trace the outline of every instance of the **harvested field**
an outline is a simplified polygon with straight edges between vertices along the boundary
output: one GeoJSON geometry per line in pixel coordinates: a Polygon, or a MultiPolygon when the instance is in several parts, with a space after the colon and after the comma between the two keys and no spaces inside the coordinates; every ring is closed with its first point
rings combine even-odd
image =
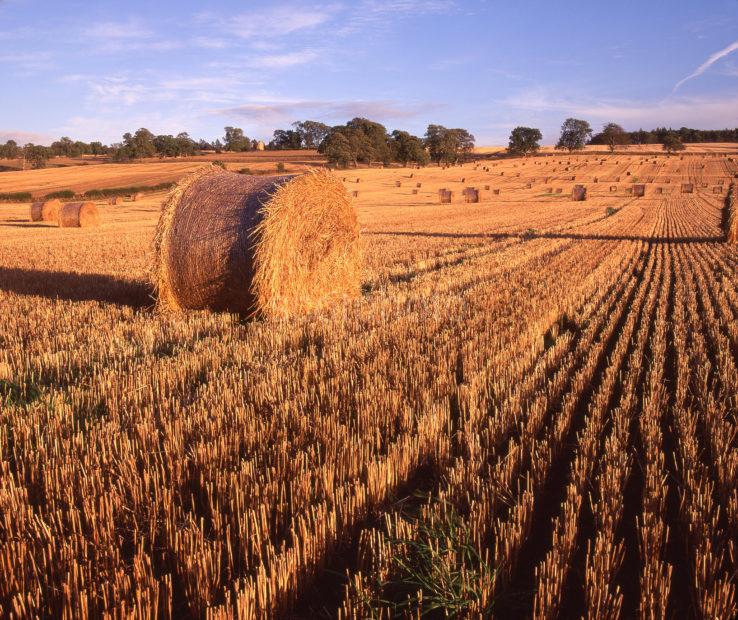
{"type": "MultiPolygon", "coordinates": [[[[459,617],[735,617],[738,546],[738,253],[724,240],[725,197],[709,189],[738,174],[738,165],[724,157],[689,155],[678,157],[576,155],[494,162],[488,171],[472,166],[413,170],[420,187],[395,186],[398,169],[352,171],[346,189],[362,188],[354,200],[364,240],[363,296],[290,320],[240,321],[235,315],[197,311],[175,316],[154,311],[147,271],[163,193],[120,205],[98,204],[100,227],[71,230],[28,221],[29,204],[0,204],[0,400],[0,616],[289,617],[388,617],[442,603],[459,617]],[[470,187],[492,186],[476,204],[467,204],[457,182],[462,176],[470,187]],[[614,182],[629,173],[648,188],[638,199],[614,182]],[[571,201],[572,177],[587,190],[587,201],[571,201]],[[439,189],[457,187],[451,204],[439,204],[439,189]],[[680,193],[682,183],[694,184],[693,194],[680,193]],[[672,194],[649,191],[672,184],[672,194]]],[[[116,175],[102,165],[80,184],[95,187],[116,175]]],[[[37,190],[8,183],[0,174],[1,191],[37,190]]]]}

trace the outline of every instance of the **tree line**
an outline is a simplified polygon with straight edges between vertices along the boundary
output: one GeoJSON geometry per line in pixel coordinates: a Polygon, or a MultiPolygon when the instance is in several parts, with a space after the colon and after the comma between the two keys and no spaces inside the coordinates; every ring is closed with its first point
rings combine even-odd
{"type": "MultiPolygon", "coordinates": [[[[64,137],[47,146],[29,143],[22,146],[11,140],[0,146],[0,159],[23,159],[25,167],[42,168],[50,158],[57,156],[72,157],[106,155],[118,163],[151,157],[185,157],[208,152],[243,152],[264,148],[271,150],[298,149],[317,149],[331,164],[345,167],[351,165],[380,163],[450,164],[465,160],[474,149],[475,137],[465,129],[430,124],[422,138],[401,130],[389,132],[383,124],[363,118],[355,118],[343,125],[331,126],[318,121],[308,120],[292,123],[291,128],[275,130],[271,141],[266,145],[246,136],[241,128],[229,126],[224,128],[224,136],[211,142],[203,139],[195,140],[184,131],[175,135],[155,135],[145,127],[123,135],[121,142],[108,145],[98,141],[87,143],[64,137]]],[[[738,142],[738,129],[701,130],[682,127],[676,130],[662,127],[647,131],[641,129],[629,132],[616,123],[606,123],[597,134],[586,120],[570,118],[564,122],[556,148],[571,151],[583,149],[586,144],[607,146],[611,151],[628,145],[659,144],[668,152],[680,151],[685,143],[704,142],[738,142]]],[[[508,153],[517,156],[533,154],[540,149],[541,131],[536,128],[520,126],[513,129],[509,137],[508,153]]]]}

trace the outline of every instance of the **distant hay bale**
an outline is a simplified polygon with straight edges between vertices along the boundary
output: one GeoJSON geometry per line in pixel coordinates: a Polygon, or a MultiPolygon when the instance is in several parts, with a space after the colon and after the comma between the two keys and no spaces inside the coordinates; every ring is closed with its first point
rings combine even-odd
{"type": "Polygon", "coordinates": [[[594,178],[593,182],[596,183],[600,182],[599,181],[599,178],[598,177],[594,177],[594,178]]]}
{"type": "Polygon", "coordinates": [[[629,170],[627,173],[626,171],[626,176],[631,176],[631,172],[629,170]]]}
{"type": "Polygon", "coordinates": [[[99,225],[99,216],[97,208],[95,204],[91,202],[77,202],[65,204],[59,209],[58,218],[59,227],[90,227],[99,225]]]}
{"type": "Polygon", "coordinates": [[[632,192],[635,197],[641,197],[645,196],[645,184],[634,184],[632,187],[632,192]]]}
{"type": "Polygon", "coordinates": [[[361,254],[358,223],[351,200],[343,184],[327,170],[312,171],[300,176],[249,176],[229,172],[208,165],[185,178],[170,194],[162,208],[154,244],[155,256],[151,271],[152,281],[157,291],[159,308],[166,310],[203,309],[232,312],[247,316],[258,314],[270,317],[286,317],[323,308],[340,299],[359,296],[360,290],[361,254]]]}
{"type": "Polygon", "coordinates": [[[526,189],[531,189],[532,187],[532,183],[526,183],[526,189]]]}
{"type": "Polygon", "coordinates": [[[706,188],[708,187],[708,183],[702,183],[701,186],[702,188],[706,188]]]}
{"type": "Polygon", "coordinates": [[[626,194],[628,195],[632,195],[633,193],[633,188],[631,187],[627,187],[625,190],[626,194]]]}
{"type": "Polygon", "coordinates": [[[417,182],[416,184],[416,188],[420,188],[422,187],[422,183],[421,182],[417,182]]]}
{"type": "Polygon", "coordinates": [[[31,221],[54,221],[58,220],[58,216],[61,203],[58,199],[51,199],[53,200],[40,201],[32,203],[31,208],[31,221]]]}
{"type": "Polygon", "coordinates": [[[615,179],[616,182],[620,182],[621,181],[621,177],[619,176],[618,175],[615,179]]]}
{"type": "Polygon", "coordinates": [[[577,201],[585,201],[587,197],[587,189],[582,185],[575,185],[572,191],[572,200],[577,201]]]}
{"type": "Polygon", "coordinates": [[[655,189],[655,193],[658,194],[663,194],[663,189],[662,187],[658,187],[656,188],[655,189]]]}
{"type": "Polygon", "coordinates": [[[452,202],[453,196],[453,192],[447,189],[443,188],[439,190],[438,194],[439,198],[439,203],[443,204],[447,204],[452,202]]]}
{"type": "Polygon", "coordinates": [[[487,191],[491,190],[490,189],[490,185],[484,185],[484,189],[487,191]]]}
{"type": "Polygon", "coordinates": [[[500,189],[494,189],[493,192],[494,195],[499,195],[500,193],[500,189]]]}
{"type": "Polygon", "coordinates": [[[359,196],[359,191],[357,190],[353,190],[352,193],[352,197],[354,198],[358,198],[359,196]]]}
{"type": "Polygon", "coordinates": [[[144,196],[145,195],[141,192],[137,192],[133,194],[132,199],[134,201],[136,201],[142,199],[144,196]]]}
{"type": "Polygon", "coordinates": [[[481,196],[480,191],[476,188],[472,187],[468,187],[464,189],[463,194],[467,203],[476,203],[480,202],[481,196]]]}
{"type": "Polygon", "coordinates": [[[693,184],[691,183],[683,183],[681,186],[681,193],[693,193],[693,184]]]}
{"type": "Polygon", "coordinates": [[[413,195],[417,195],[419,191],[418,189],[412,189],[412,193],[413,195]]]}
{"type": "Polygon", "coordinates": [[[551,187],[547,187],[545,191],[545,192],[549,194],[553,193],[553,188],[551,187]]]}
{"type": "Polygon", "coordinates": [[[110,205],[117,205],[118,201],[118,197],[116,196],[109,198],[108,203],[110,205]]]}
{"type": "Polygon", "coordinates": [[[563,189],[561,188],[556,188],[555,191],[556,194],[561,194],[563,191],[563,189]]]}
{"type": "Polygon", "coordinates": [[[395,181],[395,187],[400,188],[402,185],[401,181],[395,181]]]}

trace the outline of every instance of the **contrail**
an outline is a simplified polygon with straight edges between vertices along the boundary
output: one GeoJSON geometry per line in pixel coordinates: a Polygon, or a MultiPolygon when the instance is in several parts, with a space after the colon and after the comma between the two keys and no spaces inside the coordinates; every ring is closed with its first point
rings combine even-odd
{"type": "Polygon", "coordinates": [[[701,75],[711,66],[720,59],[737,50],[738,50],[738,42],[737,40],[723,49],[710,55],[707,60],[694,71],[694,72],[678,82],[674,87],[673,92],[674,92],[682,85],[689,80],[701,75]]]}

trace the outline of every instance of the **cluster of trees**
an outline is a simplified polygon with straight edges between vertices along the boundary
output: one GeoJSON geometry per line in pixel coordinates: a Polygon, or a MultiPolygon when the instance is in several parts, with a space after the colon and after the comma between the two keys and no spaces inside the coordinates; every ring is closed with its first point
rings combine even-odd
{"type": "MultiPolygon", "coordinates": [[[[684,129],[676,131],[662,128],[648,132],[641,130],[629,133],[616,123],[606,123],[596,135],[587,120],[568,118],[562,124],[560,137],[555,148],[567,150],[571,152],[583,149],[587,144],[606,145],[612,153],[618,147],[633,144],[661,144],[664,151],[673,152],[685,149],[684,143],[689,141],[684,139],[685,132],[697,131],[684,129]]],[[[537,152],[540,148],[541,133],[539,129],[520,126],[513,129],[509,137],[508,154],[525,156],[537,152]]],[[[728,135],[732,130],[710,132],[711,134],[728,135]]],[[[736,130],[736,141],[738,141],[738,130],[736,130]]]]}
{"type": "MultiPolygon", "coordinates": [[[[355,118],[346,124],[332,127],[318,121],[306,120],[292,123],[291,129],[277,129],[266,148],[275,150],[290,149],[317,149],[333,164],[341,166],[352,164],[380,162],[387,164],[392,162],[426,164],[432,161],[439,164],[451,164],[467,158],[474,148],[475,139],[467,130],[430,124],[422,138],[401,130],[388,131],[382,124],[363,118],[355,118]]],[[[115,161],[127,161],[149,157],[185,157],[208,151],[242,152],[257,149],[260,143],[247,137],[241,128],[229,126],[224,128],[224,139],[194,141],[185,131],[175,135],[155,135],[146,128],[124,134],[122,142],[107,146],[98,141],[87,143],[63,137],[47,147],[30,143],[22,146],[11,140],[0,146],[0,159],[24,159],[24,164],[37,168],[44,167],[48,159],[55,156],[78,157],[84,155],[111,155],[115,161]]],[[[700,130],[683,127],[677,130],[663,127],[647,131],[640,129],[629,133],[616,123],[608,123],[596,134],[587,121],[568,117],[563,124],[556,148],[571,151],[582,150],[586,144],[605,145],[611,150],[631,144],[661,144],[667,152],[682,150],[685,143],[702,142],[738,142],[738,129],[700,130]]],[[[542,134],[538,128],[520,126],[512,129],[507,152],[521,157],[539,151],[542,134]]]]}
{"type": "Polygon", "coordinates": [[[350,164],[381,162],[385,164],[396,162],[406,165],[411,162],[424,166],[431,161],[438,163],[454,163],[465,158],[472,152],[474,145],[474,136],[464,129],[451,129],[438,125],[429,125],[423,139],[401,130],[395,130],[390,134],[382,124],[363,118],[355,118],[344,125],[332,127],[318,146],[319,152],[325,155],[329,162],[341,166],[350,164]]]}

